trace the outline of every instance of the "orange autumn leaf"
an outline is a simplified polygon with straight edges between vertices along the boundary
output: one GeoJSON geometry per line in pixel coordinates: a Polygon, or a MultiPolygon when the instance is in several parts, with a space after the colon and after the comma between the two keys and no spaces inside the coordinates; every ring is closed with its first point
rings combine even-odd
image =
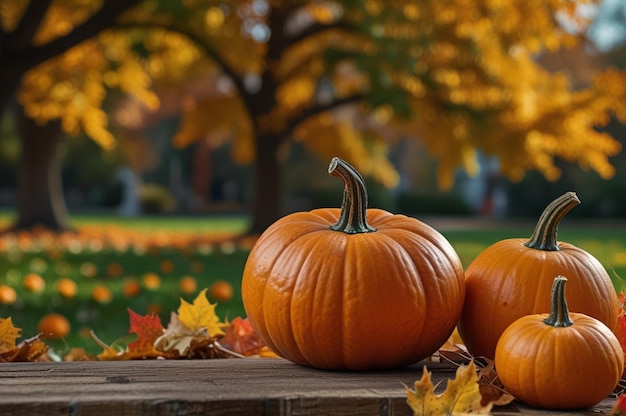
{"type": "Polygon", "coordinates": [[[224,337],[220,339],[220,344],[231,351],[244,356],[250,356],[260,353],[265,345],[253,328],[249,320],[236,317],[226,329],[224,337]]]}
{"type": "Polygon", "coordinates": [[[69,350],[69,352],[63,357],[63,361],[69,362],[78,361],[94,361],[96,357],[88,352],[83,348],[79,347],[74,347],[69,350]]]}
{"type": "Polygon", "coordinates": [[[483,359],[487,363],[477,371],[479,388],[482,398],[482,404],[491,403],[496,406],[503,406],[509,404],[516,398],[509,393],[508,393],[500,381],[497,374],[494,361],[484,358],[483,359]]]}
{"type": "Polygon", "coordinates": [[[468,366],[460,366],[457,370],[455,379],[448,381],[445,391],[440,394],[435,394],[435,387],[432,382],[430,372],[424,367],[422,378],[415,382],[413,390],[407,386],[407,402],[416,416],[454,415],[475,414],[489,414],[493,403],[481,404],[482,398],[479,387],[475,364],[472,360],[468,366]]]}
{"type": "Polygon", "coordinates": [[[224,334],[223,329],[225,324],[220,321],[215,311],[216,304],[209,303],[206,295],[207,289],[203,289],[198,295],[193,302],[193,304],[190,304],[181,298],[181,304],[178,310],[178,319],[180,323],[192,331],[197,331],[204,328],[207,332],[209,336],[213,337],[224,334]]]}
{"type": "Polygon", "coordinates": [[[145,359],[168,358],[178,358],[178,354],[167,353],[157,350],[152,344],[143,343],[136,345],[133,349],[125,348],[117,348],[106,344],[97,337],[92,330],[91,334],[92,338],[103,348],[103,352],[96,356],[99,361],[111,361],[132,360],[145,359]]]}
{"type": "Polygon", "coordinates": [[[129,333],[133,333],[137,335],[137,339],[128,345],[129,350],[138,350],[148,346],[152,347],[157,338],[164,334],[164,329],[158,316],[153,314],[142,316],[136,313],[129,308],[127,308],[130,320],[130,324],[129,333]]]}
{"type": "Polygon", "coordinates": [[[4,353],[12,350],[16,348],[16,339],[21,335],[21,329],[14,327],[11,317],[4,319],[0,317],[0,353],[4,353]]]}
{"type": "Polygon", "coordinates": [[[23,341],[12,349],[4,352],[0,354],[0,362],[26,362],[49,361],[47,356],[48,346],[37,337],[34,337],[23,341]]]}
{"type": "Polygon", "coordinates": [[[626,416],[626,396],[624,395],[620,395],[617,399],[609,414],[609,416],[626,416]]]}

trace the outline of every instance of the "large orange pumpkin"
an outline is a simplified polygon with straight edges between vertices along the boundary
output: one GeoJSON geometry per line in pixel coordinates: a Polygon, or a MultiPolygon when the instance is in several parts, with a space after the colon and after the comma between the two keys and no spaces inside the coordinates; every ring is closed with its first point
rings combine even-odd
{"type": "Polygon", "coordinates": [[[584,314],[569,312],[565,297],[566,277],[558,276],[553,283],[550,313],[528,315],[517,320],[506,329],[498,342],[495,355],[495,366],[500,380],[508,392],[520,400],[532,406],[553,409],[577,409],[586,408],[598,404],[612,392],[620,379],[624,364],[623,352],[618,340],[608,327],[598,320],[584,314]]]}
{"type": "Polygon", "coordinates": [[[567,192],[547,206],[540,218],[530,239],[508,239],[497,242],[480,253],[466,270],[466,298],[458,330],[469,351],[475,356],[482,356],[493,359],[497,342],[503,332],[512,322],[526,315],[549,312],[550,308],[549,292],[555,275],[566,275],[572,284],[569,296],[569,303],[572,311],[587,314],[601,321],[610,328],[615,328],[617,322],[618,304],[616,292],[609,276],[598,260],[589,253],[571,244],[557,241],[557,230],[559,222],[571,208],[581,203],[575,193],[567,192]]]}
{"type": "Polygon", "coordinates": [[[320,209],[288,215],[271,225],[260,237],[252,249],[244,269],[242,284],[242,298],[248,317],[258,334],[275,353],[296,363],[324,369],[342,369],[357,370],[393,368],[413,363],[430,355],[438,349],[451,334],[459,317],[464,297],[464,273],[457,254],[445,238],[431,227],[415,219],[377,209],[367,209],[367,195],[363,179],[356,170],[341,159],[333,158],[328,173],[342,178],[345,185],[342,209],[320,209]]]}

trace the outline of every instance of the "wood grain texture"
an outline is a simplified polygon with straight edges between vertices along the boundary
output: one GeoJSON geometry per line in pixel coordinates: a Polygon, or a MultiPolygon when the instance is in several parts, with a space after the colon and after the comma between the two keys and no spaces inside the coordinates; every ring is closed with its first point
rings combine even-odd
{"type": "MultiPolygon", "coordinates": [[[[406,400],[405,385],[411,386],[422,374],[423,363],[395,371],[355,373],[330,372],[301,367],[281,359],[214,359],[216,360],[169,361],[70,362],[66,363],[0,363],[0,415],[25,415],[66,416],[89,415],[108,416],[187,415],[411,415],[406,400]]],[[[495,415],[551,414],[515,403],[504,408],[493,409],[495,415]]],[[[454,377],[455,368],[446,364],[429,363],[428,368],[433,374],[433,382],[444,381],[454,377]]],[[[595,408],[580,412],[553,414],[564,415],[589,415],[608,414],[615,399],[607,399],[595,408]]]]}

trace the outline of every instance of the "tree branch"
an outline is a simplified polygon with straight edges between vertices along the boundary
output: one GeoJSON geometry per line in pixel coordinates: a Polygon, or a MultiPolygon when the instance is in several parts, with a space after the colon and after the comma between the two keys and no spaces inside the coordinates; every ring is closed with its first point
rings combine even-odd
{"type": "Polygon", "coordinates": [[[207,56],[218,64],[226,75],[231,79],[239,93],[244,97],[247,93],[242,76],[235,71],[226,61],[222,59],[210,45],[201,36],[197,35],[191,31],[175,25],[153,22],[146,23],[142,22],[130,22],[119,25],[116,25],[114,29],[118,30],[134,28],[145,29],[160,29],[165,30],[182,35],[191,41],[202,50],[207,56]]]}
{"type": "Polygon", "coordinates": [[[300,114],[289,121],[287,127],[287,133],[283,136],[285,139],[290,136],[294,129],[301,123],[308,118],[321,114],[321,113],[335,109],[344,105],[353,104],[361,102],[366,97],[362,94],[355,94],[353,95],[333,100],[325,104],[319,104],[309,108],[302,112],[300,114]]]}
{"type": "Polygon", "coordinates": [[[350,29],[350,27],[344,19],[340,19],[330,24],[323,25],[318,23],[315,23],[307,27],[293,36],[287,38],[286,49],[298,43],[303,40],[308,39],[312,37],[321,33],[335,29],[350,29]]]}
{"type": "MultiPolygon", "coordinates": [[[[61,54],[80,43],[97,35],[104,30],[112,26],[119,16],[126,11],[138,4],[140,0],[127,0],[125,1],[105,2],[102,8],[83,23],[77,26],[69,33],[43,45],[32,47],[27,47],[17,50],[5,51],[3,61],[11,60],[12,64],[17,66],[22,73],[45,61],[61,54]]],[[[39,2],[32,0],[31,4],[39,2]]]]}
{"type": "Polygon", "coordinates": [[[40,27],[43,20],[53,0],[40,0],[38,1],[30,1],[19,22],[15,30],[7,34],[7,47],[13,50],[22,50],[29,47],[35,34],[40,27]]]}

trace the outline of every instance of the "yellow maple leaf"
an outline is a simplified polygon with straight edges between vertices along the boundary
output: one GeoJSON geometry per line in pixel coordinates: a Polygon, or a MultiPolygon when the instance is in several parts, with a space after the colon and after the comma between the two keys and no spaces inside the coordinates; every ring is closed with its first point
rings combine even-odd
{"type": "Polygon", "coordinates": [[[3,353],[12,350],[16,348],[16,340],[20,335],[22,329],[14,327],[12,321],[11,317],[4,319],[0,318],[0,353],[3,353]]]}
{"type": "Polygon", "coordinates": [[[181,298],[181,304],[178,310],[178,319],[181,324],[193,331],[196,331],[205,328],[209,336],[213,337],[224,334],[222,328],[226,325],[218,319],[215,310],[216,304],[209,303],[206,294],[207,289],[203,289],[198,295],[193,302],[193,304],[190,304],[181,298]]]}
{"type": "Polygon", "coordinates": [[[481,405],[482,397],[480,393],[475,364],[472,360],[468,366],[460,366],[457,370],[455,379],[448,381],[445,391],[440,394],[435,394],[435,387],[432,383],[430,372],[424,367],[422,378],[415,382],[413,390],[407,386],[407,401],[416,416],[438,416],[443,415],[456,416],[468,414],[489,414],[493,403],[489,403],[485,406],[481,405]]]}

